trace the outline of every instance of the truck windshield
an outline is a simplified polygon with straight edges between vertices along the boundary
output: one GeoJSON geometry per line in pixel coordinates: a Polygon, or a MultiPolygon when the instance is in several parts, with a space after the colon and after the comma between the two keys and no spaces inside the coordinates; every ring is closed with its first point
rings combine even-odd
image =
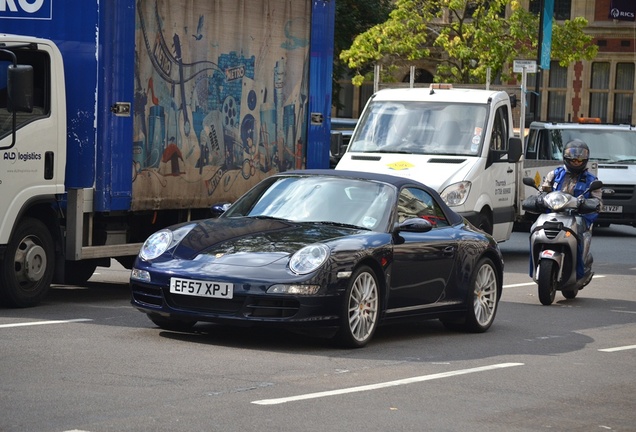
{"type": "Polygon", "coordinates": [[[623,130],[609,129],[603,130],[563,129],[556,129],[551,131],[551,139],[561,150],[564,145],[575,138],[583,141],[590,147],[590,159],[600,161],[604,163],[617,163],[636,164],[636,130],[623,130]]]}
{"type": "Polygon", "coordinates": [[[475,155],[479,154],[483,139],[487,110],[486,105],[404,101],[374,101],[366,109],[349,147],[349,151],[355,152],[376,153],[441,154],[448,155],[475,155]]]}

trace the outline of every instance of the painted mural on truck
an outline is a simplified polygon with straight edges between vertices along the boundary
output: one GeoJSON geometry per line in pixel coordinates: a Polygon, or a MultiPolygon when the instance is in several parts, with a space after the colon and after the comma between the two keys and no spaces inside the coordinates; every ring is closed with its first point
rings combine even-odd
{"type": "Polygon", "coordinates": [[[303,168],[305,151],[308,67],[311,1],[271,2],[267,0],[169,0],[141,1],[137,3],[136,31],[133,166],[133,210],[165,208],[205,207],[215,203],[234,200],[266,176],[286,170],[303,168]]]}

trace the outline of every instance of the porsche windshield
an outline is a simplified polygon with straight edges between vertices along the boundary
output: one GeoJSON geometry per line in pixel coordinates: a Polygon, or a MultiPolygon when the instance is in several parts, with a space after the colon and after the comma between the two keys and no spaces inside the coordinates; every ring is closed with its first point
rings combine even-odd
{"type": "Polygon", "coordinates": [[[316,222],[331,223],[354,226],[371,230],[386,230],[393,206],[396,201],[396,192],[393,186],[379,182],[324,176],[292,176],[275,178],[272,183],[264,182],[266,187],[252,189],[231,207],[222,217],[235,217],[239,216],[279,218],[296,222],[316,222]]]}
{"type": "Polygon", "coordinates": [[[349,150],[353,152],[464,155],[478,155],[483,138],[487,113],[487,106],[474,104],[422,102],[412,101],[375,101],[370,104],[360,121],[360,125],[352,138],[349,150]]]}

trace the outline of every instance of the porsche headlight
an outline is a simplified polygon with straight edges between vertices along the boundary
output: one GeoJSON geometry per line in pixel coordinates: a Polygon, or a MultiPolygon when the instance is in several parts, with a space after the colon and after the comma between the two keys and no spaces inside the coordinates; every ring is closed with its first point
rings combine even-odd
{"type": "Polygon", "coordinates": [[[154,259],[175,246],[196,226],[196,223],[191,223],[172,230],[168,229],[163,229],[152,234],[144,243],[140,251],[139,256],[146,261],[154,259]]]}
{"type": "Polygon", "coordinates": [[[570,195],[564,193],[559,191],[548,193],[543,199],[544,204],[549,208],[556,211],[560,210],[566,206],[570,200],[570,195]]]}
{"type": "Polygon", "coordinates": [[[296,252],[291,258],[289,265],[292,271],[297,274],[307,274],[312,272],[321,266],[326,261],[329,256],[330,252],[329,248],[323,244],[317,243],[305,247],[296,252]]]}
{"type": "Polygon", "coordinates": [[[144,243],[139,253],[140,258],[147,261],[157,258],[167,250],[171,244],[173,239],[173,232],[167,229],[163,229],[152,234],[144,243]]]}
{"type": "Polygon", "coordinates": [[[446,203],[450,207],[463,205],[467,198],[471,187],[471,183],[467,181],[463,181],[450,185],[444,189],[441,194],[441,197],[446,203]]]}

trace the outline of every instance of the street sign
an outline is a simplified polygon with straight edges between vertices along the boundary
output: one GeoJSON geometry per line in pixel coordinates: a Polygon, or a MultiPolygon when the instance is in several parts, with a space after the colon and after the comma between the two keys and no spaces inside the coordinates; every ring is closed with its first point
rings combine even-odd
{"type": "Polygon", "coordinates": [[[522,73],[524,68],[527,73],[537,73],[537,65],[535,60],[514,60],[513,65],[513,73],[522,73]]]}

